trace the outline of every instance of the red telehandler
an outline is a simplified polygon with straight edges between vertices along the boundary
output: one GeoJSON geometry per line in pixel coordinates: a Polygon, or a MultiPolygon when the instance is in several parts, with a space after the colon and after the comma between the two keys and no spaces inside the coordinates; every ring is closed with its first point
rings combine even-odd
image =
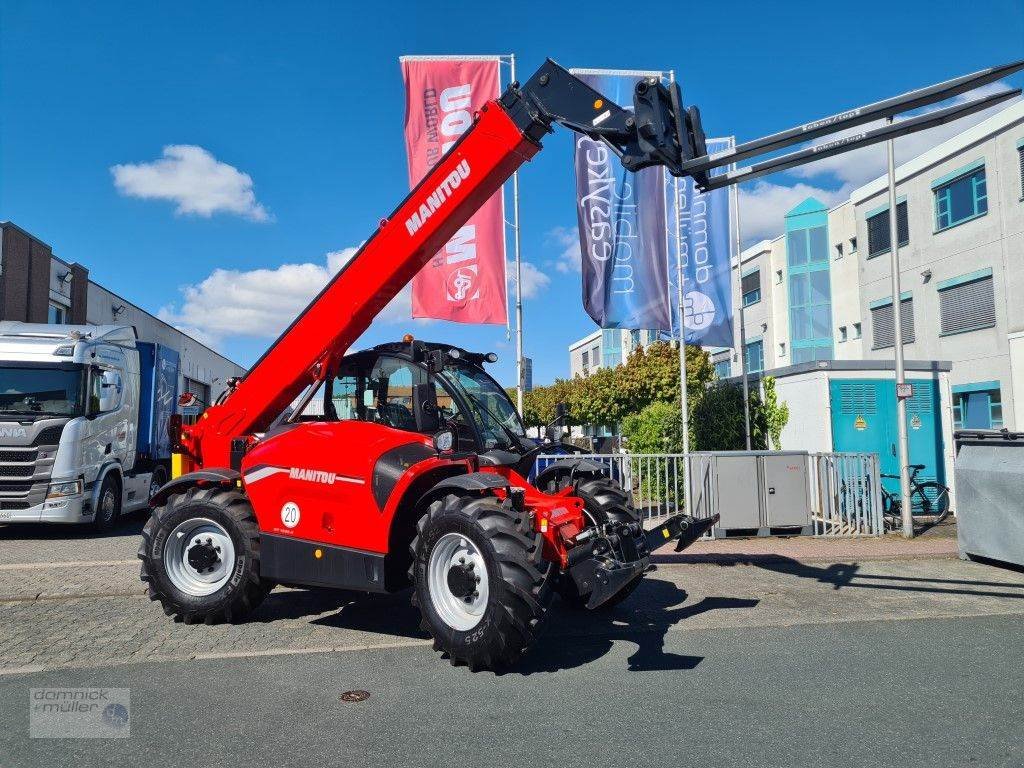
{"type": "Polygon", "coordinates": [[[678,87],[642,79],[635,88],[632,110],[619,107],[549,59],[523,87],[516,83],[483,108],[470,128],[241,380],[191,426],[172,420],[175,478],[155,494],[138,553],[150,597],[184,623],[238,621],[256,608],[276,583],[385,593],[408,587],[438,650],[473,669],[498,669],[513,663],[536,638],[554,593],[591,610],[611,605],[628,595],[651,568],[650,551],[673,539],[678,550],[695,541],[714,521],[678,514],[646,532],[626,491],[607,474],[607,467],[581,455],[557,462],[527,481],[539,448],[527,439],[516,408],[483,366],[496,357],[411,338],[346,355],[349,348],[393,297],[515,171],[541,149],[540,139],[557,123],[606,143],[629,171],[660,165],[708,190],[949,121],[1019,93],[1008,91],[770,159],[750,167],[709,176],[712,169],[957,95],[1023,67],[1024,62],[980,72],[807,124],[708,157],[698,110],[683,107],[678,87]]]}

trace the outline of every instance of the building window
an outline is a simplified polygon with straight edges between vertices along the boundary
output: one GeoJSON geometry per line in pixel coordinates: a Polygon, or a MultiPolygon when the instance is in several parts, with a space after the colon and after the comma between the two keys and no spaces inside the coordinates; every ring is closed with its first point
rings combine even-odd
{"type": "Polygon", "coordinates": [[[581,358],[583,375],[585,376],[589,374],[589,364],[590,358],[588,350],[583,350],[581,354],[581,358]]]}
{"type": "Polygon", "coordinates": [[[742,303],[745,307],[758,303],[761,299],[760,270],[757,269],[741,278],[742,303]]]}
{"type": "Polygon", "coordinates": [[[1024,139],[1018,148],[1021,194],[1021,199],[1024,200],[1024,139]]]}
{"type": "Polygon", "coordinates": [[[631,349],[635,350],[641,346],[641,334],[640,330],[635,329],[630,331],[631,349]]]}
{"type": "Polygon", "coordinates": [[[844,254],[844,247],[842,242],[835,244],[836,255],[836,259],[841,259],[844,254]]]}
{"type": "Polygon", "coordinates": [[[833,334],[831,316],[831,298],[827,226],[817,226],[806,229],[793,230],[787,233],[787,260],[789,267],[789,306],[792,361],[796,363],[833,359],[833,334]]]}
{"type": "Polygon", "coordinates": [[[775,274],[776,278],[775,280],[776,284],[782,284],[783,280],[783,270],[779,269],[781,270],[776,270],[775,274]]]}
{"type": "Polygon", "coordinates": [[[755,373],[763,371],[764,367],[763,346],[763,341],[760,340],[747,343],[745,350],[746,352],[745,357],[746,369],[748,373],[755,373]]]}
{"type": "Polygon", "coordinates": [[[949,182],[940,184],[934,188],[936,212],[936,230],[940,231],[981,216],[987,213],[987,195],[985,170],[984,165],[949,182]]]}
{"type": "Polygon", "coordinates": [[[860,322],[852,323],[853,327],[853,339],[860,339],[862,336],[862,325],[860,322]]]}
{"type": "Polygon", "coordinates": [[[850,240],[850,254],[857,252],[857,238],[853,236],[850,240]]]}
{"type": "MultiPolygon", "coordinates": [[[[866,220],[868,236],[868,258],[873,258],[889,251],[891,246],[889,213],[888,206],[880,212],[868,216],[866,220]]],[[[907,202],[897,202],[897,225],[899,246],[903,247],[909,244],[909,232],[907,208],[907,202]]]]}
{"type": "Polygon", "coordinates": [[[994,327],[996,323],[993,280],[990,268],[985,273],[945,282],[938,285],[940,312],[940,335],[950,335],[994,327]]]}
{"type": "Polygon", "coordinates": [[[778,355],[780,357],[786,357],[786,344],[783,342],[778,345],[779,350],[778,355]]]}
{"type": "Polygon", "coordinates": [[[1004,425],[1002,412],[1001,393],[997,382],[988,382],[983,384],[954,386],[953,401],[954,429],[1001,429],[1004,425]]]}
{"type": "Polygon", "coordinates": [[[65,306],[51,302],[48,307],[48,315],[47,322],[51,324],[65,324],[68,320],[68,311],[65,306]]]}
{"type": "Polygon", "coordinates": [[[723,379],[728,378],[731,374],[731,365],[730,360],[726,359],[716,362],[714,365],[714,369],[717,379],[723,379]]]}
{"type": "Polygon", "coordinates": [[[846,342],[848,339],[848,331],[847,326],[840,326],[838,330],[839,330],[839,342],[846,342]]]}
{"type": "MultiPolygon", "coordinates": [[[[895,333],[894,326],[893,305],[891,301],[882,305],[871,308],[873,339],[873,349],[880,349],[894,346],[895,333]]],[[[902,341],[905,345],[915,342],[915,331],[912,298],[903,298],[901,304],[902,341]]]]}

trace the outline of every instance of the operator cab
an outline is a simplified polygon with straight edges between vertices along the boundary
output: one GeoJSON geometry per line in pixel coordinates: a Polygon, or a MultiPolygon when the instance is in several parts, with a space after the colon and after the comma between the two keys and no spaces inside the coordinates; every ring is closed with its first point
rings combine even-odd
{"type": "Polygon", "coordinates": [[[450,428],[456,438],[454,452],[478,454],[483,465],[514,465],[536,445],[528,439],[517,410],[506,392],[482,367],[498,358],[492,353],[473,353],[452,345],[409,340],[384,344],[343,357],[335,371],[290,420],[294,422],[356,420],[377,423],[396,429],[428,435],[450,428]]]}

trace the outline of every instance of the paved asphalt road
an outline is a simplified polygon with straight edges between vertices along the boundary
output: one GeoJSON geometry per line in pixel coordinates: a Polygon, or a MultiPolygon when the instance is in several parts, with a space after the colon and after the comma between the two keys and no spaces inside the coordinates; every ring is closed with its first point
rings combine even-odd
{"type": "Polygon", "coordinates": [[[501,676],[449,667],[419,634],[404,595],[370,600],[326,592],[275,591],[250,622],[230,627],[186,627],[168,620],[138,589],[132,526],[111,537],[78,541],[0,528],[0,767],[34,765],[163,765],[608,766],[638,765],[777,766],[1024,766],[1024,632],[1024,575],[951,559],[821,564],[758,560],[743,565],[665,565],[613,614],[602,617],[557,610],[543,638],[520,666],[501,676]],[[95,686],[131,688],[131,737],[123,740],[45,740],[28,738],[28,688],[43,686],[95,686]],[[341,693],[355,689],[370,691],[366,702],[343,703],[341,693]]]}

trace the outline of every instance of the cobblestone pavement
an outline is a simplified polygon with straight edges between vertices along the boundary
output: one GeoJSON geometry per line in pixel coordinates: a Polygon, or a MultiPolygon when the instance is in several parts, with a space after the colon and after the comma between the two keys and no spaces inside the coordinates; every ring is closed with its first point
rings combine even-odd
{"type": "MultiPolygon", "coordinates": [[[[69,667],[129,664],[143,661],[342,651],[426,644],[407,594],[371,597],[333,591],[276,589],[247,623],[207,627],[176,624],[144,596],[136,558],[138,521],[129,522],[109,537],[77,538],[26,529],[11,537],[0,528],[0,673],[69,667]]],[[[623,637],[695,629],[789,626],[859,621],[1024,614],[1024,576],[1019,572],[938,556],[880,560],[849,558],[829,562],[799,560],[777,552],[771,558],[740,550],[731,557],[662,564],[630,599],[607,616],[557,609],[546,630],[550,637],[623,637]]]]}

